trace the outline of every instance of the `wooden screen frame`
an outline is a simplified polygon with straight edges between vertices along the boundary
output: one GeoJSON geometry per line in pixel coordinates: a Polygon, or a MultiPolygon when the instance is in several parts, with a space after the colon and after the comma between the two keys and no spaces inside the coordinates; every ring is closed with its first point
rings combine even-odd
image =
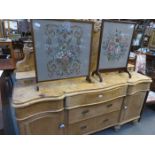
{"type": "Polygon", "coordinates": [[[153,38],[155,38],[155,30],[153,30],[151,36],[149,40],[149,44],[148,45],[150,49],[155,49],[155,45],[152,45],[153,38]]]}
{"type": "MultiPolygon", "coordinates": [[[[31,19],[31,28],[32,36],[33,44],[35,59],[35,67],[36,77],[36,81],[37,83],[41,82],[52,81],[58,80],[69,79],[73,78],[82,77],[86,76],[86,80],[89,82],[92,82],[90,76],[91,78],[91,67],[92,49],[93,39],[94,23],[90,21],[72,20],[74,19],[31,19]],[[44,80],[40,81],[38,80],[37,61],[36,56],[35,41],[34,42],[35,38],[34,40],[35,35],[34,37],[33,22],[35,20],[50,20],[55,21],[70,22],[85,23],[91,24],[92,26],[91,34],[90,47],[89,61],[88,74],[84,75],[69,77],[59,79],[58,77],[58,79],[44,80]]],[[[39,88],[36,89],[39,90],[39,88]]]]}
{"type": "Polygon", "coordinates": [[[131,75],[127,69],[127,67],[129,59],[130,51],[132,44],[132,42],[134,35],[136,23],[134,22],[125,21],[111,20],[104,20],[103,18],[102,22],[100,34],[99,45],[98,50],[97,65],[96,70],[92,72],[92,76],[94,76],[96,74],[99,78],[100,82],[104,81],[103,80],[101,74],[101,72],[118,71],[121,72],[127,72],[129,76],[130,79],[131,77],[131,75]],[[132,34],[131,42],[129,47],[128,56],[127,60],[126,65],[125,67],[117,68],[113,68],[103,69],[101,68],[100,70],[99,66],[100,60],[102,42],[104,29],[104,22],[118,23],[127,24],[133,24],[134,26],[132,34]]]}

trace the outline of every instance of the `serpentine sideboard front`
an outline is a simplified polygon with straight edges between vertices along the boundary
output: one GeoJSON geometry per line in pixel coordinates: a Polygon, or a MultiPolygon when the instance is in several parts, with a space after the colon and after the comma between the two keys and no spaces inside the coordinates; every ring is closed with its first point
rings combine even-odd
{"type": "Polygon", "coordinates": [[[17,80],[16,82],[13,94],[13,101],[11,105],[15,113],[14,119],[16,123],[18,130],[15,134],[52,134],[56,135],[63,134],[89,134],[97,132],[110,127],[114,127],[117,129],[123,124],[132,121],[136,121],[140,118],[143,105],[148,91],[150,87],[151,79],[138,73],[132,72],[132,77],[133,78],[129,79],[127,73],[119,73],[115,72],[102,74],[104,80],[101,84],[96,77],[92,78],[93,83],[89,83],[85,81],[85,78],[68,79],[49,82],[35,83],[35,74],[31,71],[32,72],[18,73],[16,75],[17,80]],[[37,85],[40,88],[37,91],[37,85]]]}

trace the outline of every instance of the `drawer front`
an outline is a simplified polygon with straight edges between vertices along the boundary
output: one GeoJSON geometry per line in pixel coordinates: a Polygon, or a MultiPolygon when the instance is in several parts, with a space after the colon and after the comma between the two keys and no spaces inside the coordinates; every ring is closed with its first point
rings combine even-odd
{"type": "Polygon", "coordinates": [[[85,134],[89,134],[106,128],[117,124],[120,111],[116,111],[118,112],[114,112],[104,115],[103,115],[93,118],[83,121],[81,121],[81,122],[68,125],[68,134],[76,135],[77,134],[81,134],[79,135],[85,134]]]}
{"type": "Polygon", "coordinates": [[[128,88],[127,94],[130,95],[140,91],[146,91],[150,90],[150,83],[140,83],[136,85],[129,85],[128,88]]]}
{"type": "Polygon", "coordinates": [[[68,114],[68,123],[70,124],[81,121],[87,119],[101,115],[106,114],[111,112],[120,110],[121,108],[121,106],[123,102],[123,97],[121,98],[119,98],[108,102],[95,105],[88,106],[67,110],[68,114]]]}
{"type": "Polygon", "coordinates": [[[23,119],[27,117],[30,117],[37,114],[48,112],[62,111],[64,107],[63,106],[63,100],[57,100],[59,101],[55,100],[57,101],[51,101],[39,102],[31,105],[25,106],[27,107],[16,108],[16,117],[19,119],[23,119]]]}
{"type": "Polygon", "coordinates": [[[121,97],[125,96],[126,94],[126,92],[127,86],[122,86],[111,90],[105,91],[104,90],[97,92],[93,92],[82,94],[72,96],[68,97],[66,97],[66,105],[65,105],[67,109],[68,109],[81,106],[82,105],[89,105],[95,103],[100,103],[104,101],[104,102],[115,99],[121,97]]]}

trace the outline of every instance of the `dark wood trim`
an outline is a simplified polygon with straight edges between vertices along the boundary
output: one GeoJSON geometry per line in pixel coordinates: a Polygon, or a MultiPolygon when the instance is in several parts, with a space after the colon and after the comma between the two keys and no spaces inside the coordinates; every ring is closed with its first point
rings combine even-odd
{"type": "Polygon", "coordinates": [[[153,37],[155,37],[155,28],[152,32],[152,33],[149,40],[148,46],[149,48],[154,50],[155,49],[155,45],[152,45],[153,37]],[[154,35],[153,36],[153,34],[154,34],[154,35]]]}
{"type": "MultiPolygon", "coordinates": [[[[38,82],[38,78],[37,74],[38,76],[37,68],[36,55],[35,45],[34,38],[33,24],[32,18],[30,22],[31,23],[31,27],[32,41],[34,53],[34,60],[35,70],[36,78],[36,82],[38,82]]],[[[39,91],[39,87],[37,87],[37,91],[39,91]]]]}
{"type": "MultiPolygon", "coordinates": [[[[92,51],[93,47],[93,37],[94,27],[94,23],[93,22],[89,22],[90,23],[92,23],[92,27],[91,36],[90,49],[89,62],[89,72],[88,70],[89,74],[88,72],[89,75],[87,75],[86,79],[88,82],[92,82],[90,76],[91,78],[91,68],[93,53],[92,51]]],[[[85,22],[85,23],[89,23],[87,22],[85,22]]]]}
{"type": "Polygon", "coordinates": [[[145,97],[143,104],[142,109],[140,113],[140,117],[138,121],[140,122],[144,109],[146,105],[146,103],[149,93],[149,91],[147,91],[145,97]]]}
{"type": "Polygon", "coordinates": [[[134,24],[134,25],[138,23],[131,21],[125,21],[113,19],[103,19],[102,22],[107,21],[105,22],[118,23],[130,24],[134,24]]]}

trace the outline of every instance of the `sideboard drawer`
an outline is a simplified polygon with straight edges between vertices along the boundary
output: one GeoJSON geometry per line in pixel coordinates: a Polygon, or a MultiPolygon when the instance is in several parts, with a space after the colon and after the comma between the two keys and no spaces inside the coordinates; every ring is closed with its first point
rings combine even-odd
{"type": "Polygon", "coordinates": [[[115,111],[117,112],[108,113],[110,114],[103,115],[96,117],[83,121],[81,121],[81,122],[68,125],[68,134],[72,134],[73,135],[78,134],[82,135],[80,134],[88,134],[99,131],[100,130],[104,129],[117,124],[120,111],[115,111]]]}
{"type": "Polygon", "coordinates": [[[72,96],[70,96],[66,97],[66,105],[65,103],[66,109],[68,109],[78,107],[85,105],[90,105],[96,103],[100,103],[109,101],[117,98],[122,97],[126,95],[126,91],[127,87],[126,86],[122,86],[111,90],[105,90],[107,91],[103,90],[101,92],[101,90],[97,92],[96,91],[94,92],[85,93],[72,96]]]}
{"type": "Polygon", "coordinates": [[[88,106],[77,108],[67,110],[68,114],[68,123],[70,124],[81,121],[87,119],[101,115],[106,114],[111,112],[120,110],[121,108],[122,103],[123,101],[123,97],[119,98],[105,103],[97,104],[94,105],[88,106]]]}
{"type": "Polygon", "coordinates": [[[62,111],[64,109],[63,104],[63,100],[54,100],[52,101],[43,101],[32,104],[22,107],[20,107],[16,108],[16,115],[17,119],[22,119],[36,115],[42,113],[51,112],[55,112],[62,111]]]}

